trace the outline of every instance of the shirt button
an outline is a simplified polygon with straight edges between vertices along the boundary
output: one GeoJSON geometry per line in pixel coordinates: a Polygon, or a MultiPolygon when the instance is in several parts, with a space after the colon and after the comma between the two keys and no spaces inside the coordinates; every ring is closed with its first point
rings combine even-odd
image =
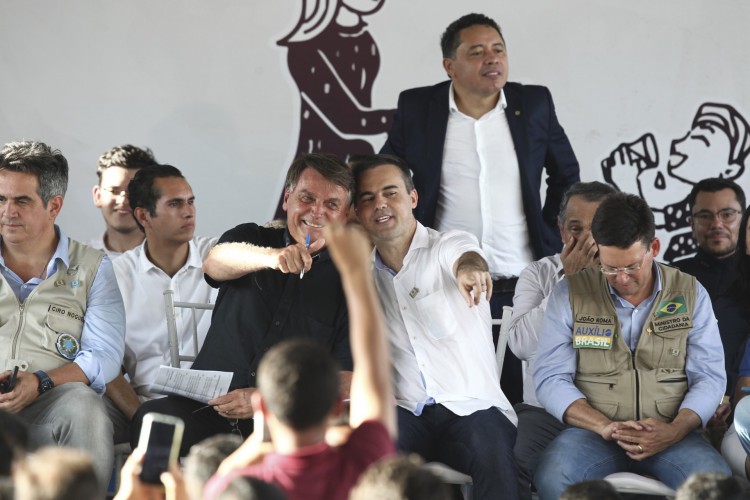
{"type": "Polygon", "coordinates": [[[256,372],[254,371],[252,371],[251,374],[251,376],[255,377],[256,376],[256,372]]]}
{"type": "Polygon", "coordinates": [[[403,310],[405,311],[406,309],[407,311],[407,307],[405,306],[403,306],[402,309],[403,310]]]}
{"type": "Polygon", "coordinates": [[[274,322],[274,325],[278,327],[279,325],[280,327],[280,320],[279,322],[278,320],[274,322]]]}

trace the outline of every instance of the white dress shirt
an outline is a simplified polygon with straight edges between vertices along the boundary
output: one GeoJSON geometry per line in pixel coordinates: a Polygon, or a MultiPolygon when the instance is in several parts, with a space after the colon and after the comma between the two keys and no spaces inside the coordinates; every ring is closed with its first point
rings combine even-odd
{"type": "Polygon", "coordinates": [[[461,231],[452,231],[442,234],[417,223],[417,229],[401,269],[397,274],[383,265],[376,250],[374,254],[375,280],[388,327],[394,377],[394,391],[398,405],[419,416],[425,404],[441,404],[459,416],[496,406],[512,423],[517,424],[516,415],[501,389],[492,338],[489,302],[483,299],[479,306],[469,307],[460,292],[452,269],[456,260],[467,251],[483,254],[471,234],[461,231]]]}
{"type": "Polygon", "coordinates": [[[533,374],[542,322],[544,318],[547,302],[555,285],[565,278],[563,264],[558,253],[532,263],[522,271],[517,282],[513,302],[513,313],[510,325],[508,344],[514,354],[520,359],[527,362],[523,382],[523,399],[524,403],[538,407],[542,407],[536,396],[533,374]]]}
{"type": "Polygon", "coordinates": [[[530,263],[534,260],[529,238],[521,191],[521,180],[517,156],[505,111],[507,104],[502,90],[497,106],[477,120],[460,112],[455,103],[452,85],[449,94],[449,114],[444,146],[440,188],[435,220],[436,228],[440,231],[459,229],[469,232],[476,236],[487,257],[490,272],[496,277],[516,277],[530,263]]]}
{"type": "Polygon", "coordinates": [[[86,245],[98,250],[105,252],[111,261],[123,254],[122,252],[118,252],[110,250],[107,248],[104,242],[104,233],[102,236],[94,238],[85,243],[86,245]]]}
{"type": "MultiPolygon", "coordinates": [[[[163,293],[167,289],[174,291],[174,301],[205,303],[215,303],[218,290],[209,286],[204,279],[202,263],[209,251],[216,243],[217,239],[196,236],[189,243],[189,254],[185,265],[171,278],[147,258],[146,251],[147,241],[123,254],[113,261],[115,271],[125,307],[126,317],[125,354],[123,364],[133,387],[142,401],[163,396],[149,392],[149,386],[154,382],[159,366],[170,365],[165,301],[163,293]]],[[[188,354],[195,352],[192,337],[193,326],[191,309],[175,308],[175,314],[181,353],[188,354]]],[[[199,350],[202,345],[211,322],[211,311],[196,311],[199,350]]],[[[182,361],[181,368],[189,368],[192,363],[182,361]]]]}

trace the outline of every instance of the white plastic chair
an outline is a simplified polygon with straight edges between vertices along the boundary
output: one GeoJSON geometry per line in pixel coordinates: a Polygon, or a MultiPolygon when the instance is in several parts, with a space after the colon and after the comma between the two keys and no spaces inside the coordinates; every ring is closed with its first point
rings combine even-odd
{"type": "Polygon", "coordinates": [[[677,495],[675,491],[656,479],[629,472],[612,473],[603,479],[609,482],[620,493],[644,495],[655,495],[664,496],[668,498],[673,498],[677,495]]]}
{"type": "Polygon", "coordinates": [[[168,336],[168,344],[170,351],[170,362],[173,367],[179,368],[182,361],[186,361],[191,362],[195,360],[199,349],[198,336],[198,318],[195,317],[198,310],[213,310],[214,304],[174,301],[174,292],[171,290],[165,290],[163,294],[165,299],[168,336]],[[191,315],[191,321],[194,353],[191,355],[180,353],[180,343],[177,328],[175,312],[175,307],[190,309],[191,315]]]}
{"type": "Polygon", "coordinates": [[[513,312],[512,307],[508,306],[503,306],[503,313],[501,319],[492,319],[492,325],[495,326],[499,325],[500,329],[496,351],[496,357],[498,369],[498,376],[502,375],[502,372],[507,345],[510,326],[510,322],[513,312]]]}

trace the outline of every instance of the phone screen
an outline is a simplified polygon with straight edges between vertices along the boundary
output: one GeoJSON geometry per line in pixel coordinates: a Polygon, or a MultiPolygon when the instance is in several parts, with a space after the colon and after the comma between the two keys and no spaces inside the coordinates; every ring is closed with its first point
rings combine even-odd
{"type": "Polygon", "coordinates": [[[140,477],[143,482],[154,484],[161,484],[160,475],[164,472],[168,470],[171,456],[172,456],[176,431],[176,427],[174,423],[167,423],[154,420],[151,424],[144,458],[140,477]]]}

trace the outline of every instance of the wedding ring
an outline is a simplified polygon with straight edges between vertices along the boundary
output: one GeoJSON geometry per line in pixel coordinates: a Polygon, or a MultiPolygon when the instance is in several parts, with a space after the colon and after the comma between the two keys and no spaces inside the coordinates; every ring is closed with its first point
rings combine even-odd
{"type": "Polygon", "coordinates": [[[642,448],[641,444],[636,445],[638,446],[639,453],[643,453],[644,451],[643,446],[642,448]]]}

